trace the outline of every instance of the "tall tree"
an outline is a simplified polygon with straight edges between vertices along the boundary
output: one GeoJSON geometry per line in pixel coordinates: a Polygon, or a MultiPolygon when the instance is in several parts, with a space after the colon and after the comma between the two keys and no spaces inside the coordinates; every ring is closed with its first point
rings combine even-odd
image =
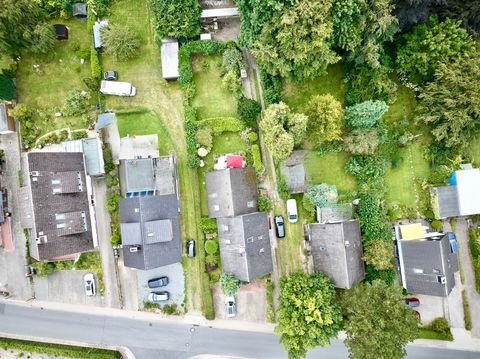
{"type": "Polygon", "coordinates": [[[404,304],[401,287],[388,285],[382,281],[376,280],[371,283],[360,284],[346,292],[342,300],[342,307],[345,319],[344,326],[347,336],[344,342],[349,351],[349,359],[400,359],[405,357],[406,353],[405,345],[417,337],[417,323],[413,311],[404,304]]]}
{"type": "Polygon", "coordinates": [[[200,25],[199,21],[201,8],[197,0],[149,0],[152,18],[153,27],[156,33],[157,41],[161,41],[164,37],[171,37],[175,38],[184,37],[194,37],[200,33],[200,25]]]}
{"type": "Polygon", "coordinates": [[[455,0],[441,1],[439,0],[439,4],[434,9],[442,19],[448,18],[452,18],[460,20],[465,28],[476,38],[480,38],[480,2],[477,0],[455,0]]]}
{"type": "Polygon", "coordinates": [[[410,30],[411,26],[425,22],[427,20],[435,5],[440,5],[446,2],[443,0],[394,0],[393,2],[395,7],[394,14],[398,20],[399,26],[403,31],[410,30]]]}
{"type": "Polygon", "coordinates": [[[333,23],[331,15],[332,0],[319,0],[315,1],[299,1],[281,13],[275,15],[269,23],[265,25],[258,40],[254,45],[253,52],[261,66],[271,75],[277,75],[301,81],[324,74],[328,65],[338,62],[340,58],[330,48],[332,43],[333,23]]]}
{"type": "Polygon", "coordinates": [[[321,184],[309,187],[308,191],[304,194],[307,198],[314,206],[322,208],[328,207],[337,203],[338,198],[338,194],[336,186],[323,183],[321,184]]]}
{"type": "Polygon", "coordinates": [[[290,6],[297,0],[236,0],[235,2],[240,13],[241,18],[240,41],[241,44],[247,47],[252,47],[253,43],[257,40],[259,35],[265,24],[269,23],[273,16],[278,13],[286,7],[290,6]]]}
{"type": "Polygon", "coordinates": [[[344,115],[343,111],[342,104],[331,95],[327,94],[325,95],[320,95],[312,96],[307,105],[306,112],[308,119],[307,133],[310,140],[316,144],[333,141],[341,139],[343,116],[344,115]]]}
{"type": "Polygon", "coordinates": [[[351,131],[345,136],[344,141],[344,146],[345,150],[353,154],[367,155],[368,154],[374,154],[377,148],[379,143],[377,130],[376,128],[358,128],[351,131]]]}
{"type": "MultiPolygon", "coordinates": [[[[12,57],[17,56],[24,49],[31,49],[40,38],[43,41],[46,38],[43,24],[45,23],[46,17],[44,12],[34,3],[30,0],[0,0],[0,52],[3,52],[12,57]]],[[[41,46],[42,51],[45,48],[41,46]]]]}
{"type": "Polygon", "coordinates": [[[447,18],[444,22],[439,22],[437,17],[432,16],[427,23],[415,26],[411,33],[404,35],[403,39],[398,48],[397,62],[399,70],[406,73],[410,80],[418,83],[422,83],[433,80],[434,74],[439,62],[450,63],[456,59],[474,51],[475,51],[475,42],[465,29],[461,28],[460,21],[455,21],[447,18]]]}
{"type": "Polygon", "coordinates": [[[366,247],[364,251],[364,255],[363,260],[369,264],[380,270],[392,269],[394,268],[393,261],[393,245],[392,241],[387,238],[372,240],[366,247]]]}
{"type": "Polygon", "coordinates": [[[334,35],[335,45],[347,51],[353,51],[361,44],[364,29],[363,16],[362,12],[366,6],[366,0],[335,0],[333,7],[334,35]]]}
{"type": "Polygon", "coordinates": [[[303,272],[296,272],[287,277],[281,278],[278,314],[278,325],[274,330],[280,337],[280,341],[284,346],[288,354],[289,359],[297,359],[304,358],[309,350],[319,345],[324,346],[330,344],[330,339],[335,337],[340,329],[342,318],[340,309],[336,302],[334,287],[330,279],[320,273],[310,275],[303,272]]]}
{"type": "Polygon", "coordinates": [[[128,27],[114,24],[102,30],[102,41],[105,53],[111,55],[117,60],[124,61],[136,57],[138,54],[138,49],[140,45],[137,35],[128,27]]]}
{"type": "Polygon", "coordinates": [[[346,108],[345,115],[345,121],[348,126],[352,128],[371,128],[377,126],[380,120],[384,113],[388,111],[388,106],[385,102],[381,101],[366,101],[359,104],[352,106],[346,108]]]}
{"type": "Polygon", "coordinates": [[[448,65],[440,62],[435,73],[435,80],[424,87],[417,109],[417,120],[431,127],[435,141],[444,145],[448,148],[456,149],[460,151],[470,145],[472,140],[480,131],[480,81],[480,56],[476,54],[469,54],[448,65]]]}
{"type": "Polygon", "coordinates": [[[308,121],[308,117],[302,114],[293,113],[285,103],[281,102],[278,104],[273,104],[268,107],[263,114],[260,124],[262,130],[264,141],[266,146],[278,160],[285,159],[292,151],[295,144],[299,144],[305,136],[308,121]]]}

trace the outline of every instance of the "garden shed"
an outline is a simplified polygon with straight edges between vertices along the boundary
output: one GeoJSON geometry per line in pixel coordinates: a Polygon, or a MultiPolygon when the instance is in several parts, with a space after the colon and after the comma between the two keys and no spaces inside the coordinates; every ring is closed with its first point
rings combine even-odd
{"type": "Polygon", "coordinates": [[[178,62],[179,64],[178,57],[179,46],[177,40],[168,38],[162,40],[161,53],[162,73],[164,80],[175,80],[179,77],[178,62]]]}
{"type": "Polygon", "coordinates": [[[76,3],[72,5],[72,14],[74,17],[81,18],[86,18],[87,16],[87,5],[84,3],[76,3]]]}
{"type": "Polygon", "coordinates": [[[68,38],[68,29],[66,25],[62,24],[54,24],[53,26],[54,28],[56,40],[67,40],[68,38]]]}

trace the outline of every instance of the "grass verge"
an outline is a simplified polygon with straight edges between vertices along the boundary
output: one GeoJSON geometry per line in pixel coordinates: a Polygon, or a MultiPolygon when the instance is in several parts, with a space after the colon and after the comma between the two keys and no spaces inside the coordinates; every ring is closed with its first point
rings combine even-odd
{"type": "Polygon", "coordinates": [[[270,281],[267,281],[266,286],[266,294],[267,306],[266,317],[267,321],[271,323],[275,323],[276,319],[274,303],[273,299],[274,283],[270,281]]]}
{"type": "Polygon", "coordinates": [[[75,269],[82,270],[94,271],[97,278],[97,286],[100,293],[104,293],[104,286],[102,264],[100,254],[98,251],[93,251],[91,252],[85,252],[81,254],[78,260],[75,264],[75,269]]]}
{"type": "Polygon", "coordinates": [[[465,328],[467,330],[471,330],[472,328],[472,322],[470,309],[468,301],[467,296],[466,290],[462,290],[462,300],[464,312],[464,316],[465,328]]]}
{"type": "Polygon", "coordinates": [[[36,342],[5,338],[0,338],[0,347],[8,349],[14,349],[23,352],[30,352],[52,356],[66,358],[76,358],[81,359],[85,358],[106,359],[117,359],[122,357],[119,352],[111,350],[66,345],[64,345],[49,343],[36,342]]]}
{"type": "Polygon", "coordinates": [[[453,341],[453,338],[450,332],[446,334],[435,331],[429,327],[420,327],[419,330],[418,335],[418,339],[429,339],[436,340],[453,341]]]}

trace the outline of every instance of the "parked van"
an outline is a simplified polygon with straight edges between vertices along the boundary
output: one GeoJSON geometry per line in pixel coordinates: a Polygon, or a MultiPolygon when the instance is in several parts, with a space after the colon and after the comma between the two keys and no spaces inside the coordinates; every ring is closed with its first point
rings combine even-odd
{"type": "Polygon", "coordinates": [[[286,205],[287,203],[287,217],[289,222],[292,223],[296,223],[298,220],[298,216],[296,200],[294,199],[288,199],[286,205]]]}
{"type": "Polygon", "coordinates": [[[103,80],[101,83],[100,92],[104,94],[120,96],[136,96],[136,88],[129,83],[125,82],[110,81],[103,80]]]}

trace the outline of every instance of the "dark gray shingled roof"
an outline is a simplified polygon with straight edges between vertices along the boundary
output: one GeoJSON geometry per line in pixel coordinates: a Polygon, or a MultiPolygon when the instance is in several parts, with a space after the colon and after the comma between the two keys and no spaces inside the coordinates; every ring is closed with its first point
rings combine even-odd
{"type": "Polygon", "coordinates": [[[444,186],[440,187],[433,188],[437,195],[439,215],[441,219],[442,218],[455,217],[460,215],[457,186],[444,186]]]}
{"type": "Polygon", "coordinates": [[[127,197],[133,197],[138,193],[146,193],[149,195],[154,195],[155,188],[154,165],[152,158],[142,158],[138,159],[120,160],[119,172],[122,196],[127,197]]]}
{"type": "Polygon", "coordinates": [[[94,249],[84,166],[84,158],[82,153],[75,153],[33,152],[28,154],[29,173],[34,214],[34,227],[31,231],[29,244],[33,248],[31,252],[39,260],[52,259],[94,249]]]}
{"type": "Polygon", "coordinates": [[[315,271],[323,273],[331,278],[336,287],[348,289],[365,278],[364,265],[362,258],[362,249],[359,224],[358,220],[352,220],[340,223],[310,224],[306,225],[307,236],[309,240],[314,264],[315,271]]]}
{"type": "Polygon", "coordinates": [[[206,173],[206,183],[208,207],[209,217],[214,218],[233,216],[256,212],[257,210],[257,191],[255,171],[251,168],[243,169],[227,169],[214,171],[206,173]]]}
{"type": "Polygon", "coordinates": [[[218,234],[220,242],[220,251],[222,263],[222,270],[228,273],[232,273],[241,280],[249,282],[273,271],[273,267],[269,233],[268,217],[266,212],[258,212],[234,217],[217,218],[218,230],[218,234]]]}
{"type": "Polygon", "coordinates": [[[176,195],[166,195],[162,196],[155,196],[124,199],[120,201],[120,215],[124,262],[125,266],[143,270],[147,270],[175,263],[180,262],[181,258],[181,248],[179,224],[179,204],[176,195]],[[132,252],[131,248],[136,248],[132,252]]]}
{"type": "Polygon", "coordinates": [[[398,240],[397,242],[400,260],[400,267],[403,286],[411,293],[445,297],[449,294],[455,285],[454,273],[459,270],[457,254],[452,252],[447,233],[438,240],[431,239],[413,240],[398,240]],[[445,283],[441,283],[439,277],[445,277],[445,283]]]}

